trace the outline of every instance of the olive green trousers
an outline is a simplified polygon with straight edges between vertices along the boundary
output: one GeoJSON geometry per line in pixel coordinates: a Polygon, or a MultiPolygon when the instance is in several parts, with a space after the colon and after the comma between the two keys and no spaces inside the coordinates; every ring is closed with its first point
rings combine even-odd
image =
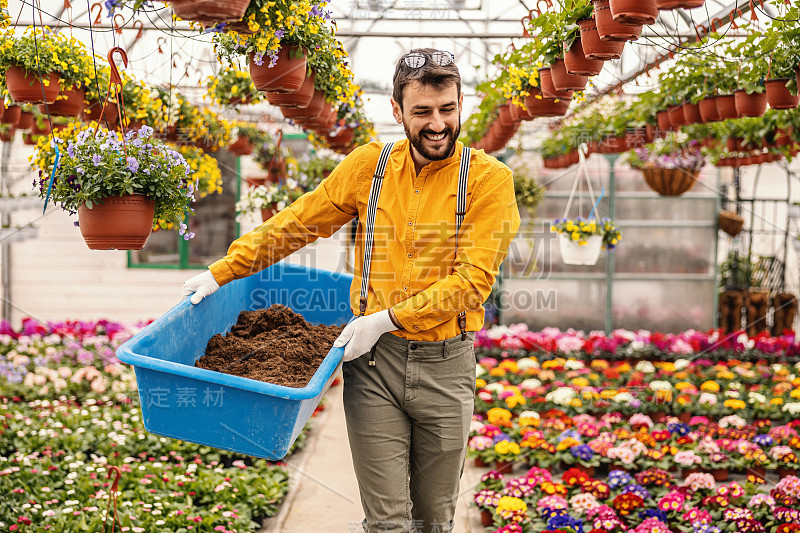
{"type": "Polygon", "coordinates": [[[476,363],[473,346],[474,333],[469,332],[465,341],[460,336],[435,342],[405,340],[389,333],[382,335],[372,351],[343,365],[344,385],[344,404],[349,440],[365,518],[363,528],[367,533],[404,531],[431,533],[445,533],[453,530],[453,520],[465,458],[466,447],[474,400],[476,363]]]}

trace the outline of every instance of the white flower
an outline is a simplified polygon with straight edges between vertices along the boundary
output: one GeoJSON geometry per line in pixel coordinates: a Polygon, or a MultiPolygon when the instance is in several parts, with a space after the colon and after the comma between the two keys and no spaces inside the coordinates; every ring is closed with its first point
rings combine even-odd
{"type": "Polygon", "coordinates": [[[502,392],[505,388],[502,384],[496,383],[489,383],[491,384],[487,384],[485,388],[486,390],[495,394],[502,392]]]}
{"type": "Polygon", "coordinates": [[[629,403],[634,400],[634,396],[628,392],[622,392],[615,395],[612,400],[617,403],[629,403]]]}
{"type": "Polygon", "coordinates": [[[539,368],[539,365],[537,361],[531,358],[522,358],[517,361],[517,366],[519,370],[527,370],[533,368],[539,368]]]}
{"type": "Polygon", "coordinates": [[[578,360],[573,359],[569,359],[565,362],[564,366],[565,370],[578,370],[584,368],[585,366],[583,362],[578,360]]]}
{"type": "Polygon", "coordinates": [[[787,412],[793,415],[800,413],[800,403],[787,403],[783,405],[782,410],[782,411],[787,412]]]}
{"type": "Polygon", "coordinates": [[[668,381],[662,380],[655,380],[650,383],[649,386],[650,389],[656,391],[672,391],[672,385],[668,381]]]}
{"type": "Polygon", "coordinates": [[[647,373],[652,373],[656,371],[655,366],[651,362],[647,361],[641,361],[636,364],[635,370],[640,372],[647,373]]]}
{"type": "Polygon", "coordinates": [[[525,418],[531,418],[540,419],[540,416],[538,412],[534,411],[527,410],[522,412],[519,416],[520,419],[525,418]]]}
{"type": "Polygon", "coordinates": [[[751,392],[748,394],[748,398],[751,403],[766,403],[767,401],[766,397],[762,394],[755,392],[751,392]]]}
{"type": "Polygon", "coordinates": [[[554,403],[558,405],[568,405],[572,399],[576,397],[576,392],[572,389],[568,387],[559,387],[559,388],[548,393],[545,398],[548,401],[554,403]]]}
{"type": "Polygon", "coordinates": [[[533,378],[529,378],[525,380],[520,384],[520,389],[529,390],[537,388],[541,386],[541,381],[537,379],[533,378]]]}
{"type": "Polygon", "coordinates": [[[487,373],[484,367],[479,364],[476,364],[476,377],[479,377],[487,373]]]}

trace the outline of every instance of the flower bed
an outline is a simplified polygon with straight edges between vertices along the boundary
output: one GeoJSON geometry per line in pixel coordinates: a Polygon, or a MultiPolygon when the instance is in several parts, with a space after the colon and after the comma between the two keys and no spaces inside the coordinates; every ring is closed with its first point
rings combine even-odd
{"type": "MultiPolygon", "coordinates": [[[[42,324],[26,319],[20,332],[0,323],[0,378],[3,394],[0,398],[0,490],[5,496],[0,505],[0,531],[25,531],[34,523],[39,531],[101,531],[111,497],[117,499],[118,527],[135,532],[210,531],[233,532],[254,531],[273,513],[288,490],[288,474],[282,464],[228,453],[205,446],[157,436],[143,430],[133,370],[117,361],[114,350],[144,325],[127,328],[111,322],[71,322],[42,324]],[[114,466],[121,471],[117,492],[113,491],[114,466]]],[[[200,393],[178,400],[177,408],[208,400],[200,393]]],[[[294,446],[303,446],[303,433],[294,446]]],[[[114,514],[112,502],[107,526],[114,514]]]]}
{"type": "Polygon", "coordinates": [[[794,337],[748,339],[739,335],[725,341],[714,333],[685,332],[678,335],[618,331],[610,336],[551,330],[532,332],[520,325],[481,332],[476,341],[479,362],[475,408],[467,455],[479,465],[494,465],[476,489],[475,500],[485,524],[500,532],[678,532],[763,531],[772,533],[800,531],[799,435],[800,379],[796,375],[800,363],[779,362],[798,350],[794,337]],[[756,358],[752,363],[731,358],[731,353],[756,358]],[[611,362],[602,353],[620,359],[611,362]],[[669,355],[674,361],[656,360],[669,355]]]}

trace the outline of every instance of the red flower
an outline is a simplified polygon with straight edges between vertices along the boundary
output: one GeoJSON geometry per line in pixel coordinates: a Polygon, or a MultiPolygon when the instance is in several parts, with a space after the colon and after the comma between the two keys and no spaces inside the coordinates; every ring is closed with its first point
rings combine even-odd
{"type": "Polygon", "coordinates": [[[29,525],[32,523],[30,519],[24,516],[19,516],[17,522],[25,525],[29,525]]]}
{"type": "Polygon", "coordinates": [[[577,468],[572,467],[565,471],[562,475],[562,481],[565,485],[570,486],[576,486],[581,485],[585,482],[591,478],[583,471],[577,468]]]}

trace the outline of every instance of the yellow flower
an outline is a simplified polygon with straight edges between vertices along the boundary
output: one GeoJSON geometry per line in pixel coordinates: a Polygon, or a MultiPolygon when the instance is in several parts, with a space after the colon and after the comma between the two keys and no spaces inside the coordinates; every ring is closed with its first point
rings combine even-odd
{"type": "Polygon", "coordinates": [[[728,399],[722,404],[726,407],[733,409],[743,409],[746,407],[746,403],[742,400],[734,399],[728,399]]]}
{"type": "Polygon", "coordinates": [[[504,424],[511,421],[512,413],[505,409],[496,407],[491,409],[487,413],[487,417],[490,423],[494,425],[506,425],[504,424]]]}
{"type": "Polygon", "coordinates": [[[714,381],[707,381],[702,383],[700,387],[700,391],[713,392],[719,392],[720,388],[719,384],[714,381]]]}
{"type": "Polygon", "coordinates": [[[777,397],[775,397],[770,400],[770,404],[775,405],[783,405],[784,401],[783,398],[777,397]]]}
{"type": "Polygon", "coordinates": [[[484,379],[480,378],[477,378],[476,381],[476,389],[480,389],[486,386],[488,384],[487,383],[484,379]]]}

